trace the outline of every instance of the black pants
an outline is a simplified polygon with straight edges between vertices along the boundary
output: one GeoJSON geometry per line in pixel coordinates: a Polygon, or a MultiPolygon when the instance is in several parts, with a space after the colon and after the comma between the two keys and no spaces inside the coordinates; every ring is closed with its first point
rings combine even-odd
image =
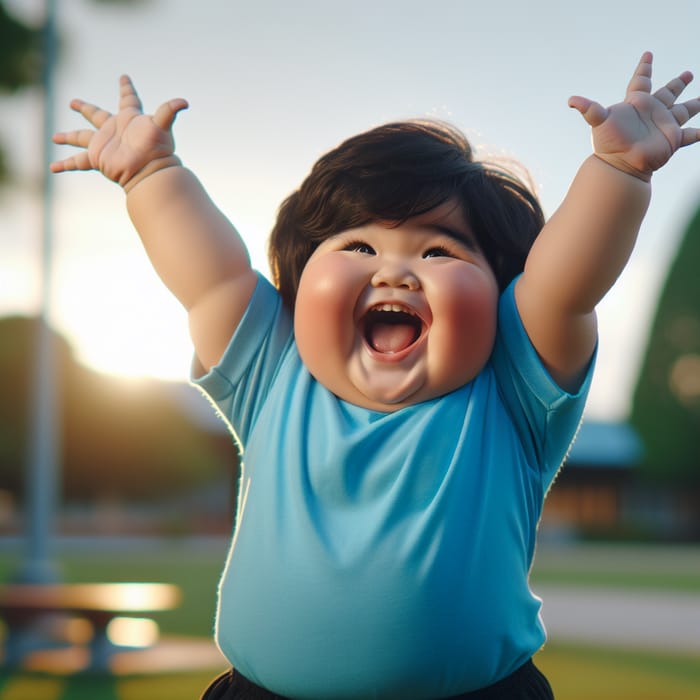
{"type": "MultiPolygon", "coordinates": [[[[486,688],[456,696],[447,700],[554,700],[553,692],[546,678],[530,660],[508,677],[486,688]]],[[[254,684],[236,671],[232,669],[217,677],[204,692],[200,700],[290,700],[254,684]]]]}

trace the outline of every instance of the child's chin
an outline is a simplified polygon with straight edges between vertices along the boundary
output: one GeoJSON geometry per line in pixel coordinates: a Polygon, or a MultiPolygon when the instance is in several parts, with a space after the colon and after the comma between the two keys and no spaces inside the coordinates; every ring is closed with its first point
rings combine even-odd
{"type": "Polygon", "coordinates": [[[388,383],[385,385],[376,382],[369,385],[363,386],[355,386],[360,396],[360,404],[368,408],[375,410],[390,412],[418,402],[422,400],[417,394],[419,387],[411,385],[397,386],[397,383],[388,383]]]}

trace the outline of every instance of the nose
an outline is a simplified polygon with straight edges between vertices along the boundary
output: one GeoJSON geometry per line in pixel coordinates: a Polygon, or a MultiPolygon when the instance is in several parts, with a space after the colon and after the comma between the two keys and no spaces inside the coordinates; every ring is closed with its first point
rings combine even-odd
{"type": "Polygon", "coordinates": [[[397,261],[390,262],[386,260],[376,271],[373,275],[371,281],[372,287],[389,287],[404,288],[413,291],[420,289],[420,283],[418,279],[409,267],[397,261]]]}

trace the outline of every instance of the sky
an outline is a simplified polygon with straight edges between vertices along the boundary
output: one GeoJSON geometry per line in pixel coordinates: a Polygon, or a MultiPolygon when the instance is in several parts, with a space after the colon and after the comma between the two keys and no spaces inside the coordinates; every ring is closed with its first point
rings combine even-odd
{"type": "MultiPolygon", "coordinates": [[[[534,1],[402,0],[277,0],[145,0],[119,8],[87,0],[57,0],[62,52],[56,71],[55,130],[82,128],[81,118],[67,108],[71,97],[80,97],[113,111],[117,104],[119,74],[131,74],[148,113],[169,97],[185,97],[191,105],[174,124],[177,152],[246,239],[254,265],[267,275],[265,242],[281,200],[298,186],[318,157],[348,136],[389,120],[430,116],[450,121],[465,131],[480,155],[516,158],[529,169],[547,216],[555,211],[578,167],[591,151],[589,127],[566,103],[571,94],[581,94],[607,104],[619,101],[642,51],[654,51],[655,84],[660,86],[687,68],[699,74],[685,97],[700,94],[700,55],[697,50],[700,2],[683,0],[666,7],[655,0],[534,1]]],[[[186,381],[192,352],[184,312],[153,273],[127,216],[122,191],[95,172],[55,175],[49,319],[72,343],[78,359],[98,369],[129,377],[153,376],[186,381]]],[[[626,417],[658,295],[684,229],[700,203],[700,148],[681,150],[653,180],[653,198],[632,260],[616,285],[599,306],[601,348],[588,406],[589,417],[616,421],[626,417]]],[[[40,295],[42,136],[38,92],[29,90],[13,96],[0,95],[0,133],[17,177],[13,186],[0,190],[0,315],[37,313],[40,295]]],[[[4,0],[7,7],[26,19],[41,17],[43,0],[4,0]]],[[[67,156],[68,148],[52,147],[55,157],[67,156]]]]}

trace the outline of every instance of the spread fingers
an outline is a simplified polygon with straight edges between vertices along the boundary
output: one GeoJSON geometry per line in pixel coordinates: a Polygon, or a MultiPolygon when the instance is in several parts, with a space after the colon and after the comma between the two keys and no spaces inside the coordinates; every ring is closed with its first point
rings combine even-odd
{"type": "Polygon", "coordinates": [[[98,107],[95,105],[79,99],[73,99],[70,104],[71,109],[79,113],[94,126],[99,129],[112,115],[107,111],[98,107]]]}
{"type": "Polygon", "coordinates": [[[83,148],[87,148],[95,132],[89,129],[82,129],[73,131],[56,133],[53,137],[53,142],[62,145],[69,145],[83,148]]]}

